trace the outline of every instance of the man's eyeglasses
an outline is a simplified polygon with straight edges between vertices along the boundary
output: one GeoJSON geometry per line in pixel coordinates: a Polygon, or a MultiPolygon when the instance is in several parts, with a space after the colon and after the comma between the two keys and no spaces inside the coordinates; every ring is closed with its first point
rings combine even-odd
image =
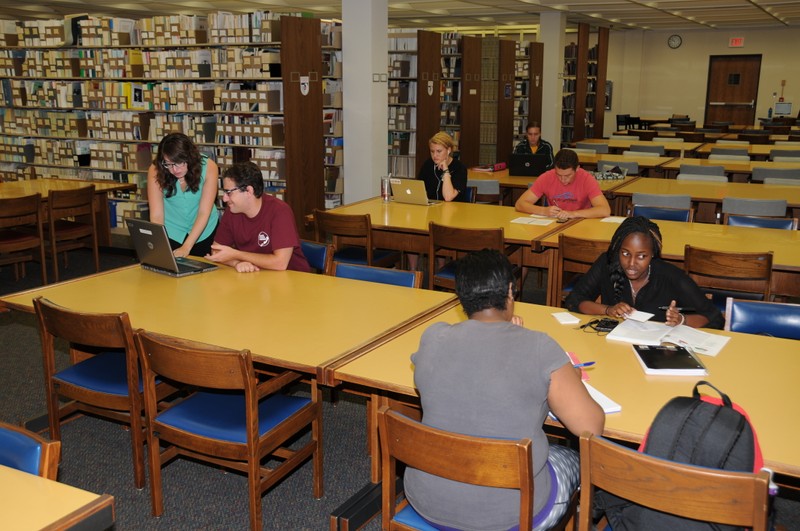
{"type": "Polygon", "coordinates": [[[174,167],[179,166],[185,165],[188,163],[186,162],[173,162],[165,161],[161,160],[161,166],[166,169],[171,171],[174,167]]]}
{"type": "Polygon", "coordinates": [[[223,194],[229,196],[233,193],[237,191],[242,191],[246,189],[246,186],[239,186],[229,189],[222,189],[223,194]]]}

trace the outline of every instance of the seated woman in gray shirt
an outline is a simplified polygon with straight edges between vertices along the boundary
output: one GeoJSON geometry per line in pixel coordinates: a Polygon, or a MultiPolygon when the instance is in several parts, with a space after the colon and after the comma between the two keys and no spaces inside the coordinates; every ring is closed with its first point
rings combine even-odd
{"type": "MultiPolygon", "coordinates": [[[[563,446],[549,445],[542,427],[549,411],[553,412],[568,429],[576,435],[585,431],[601,435],[604,425],[604,413],[589,395],[562,348],[545,333],[524,328],[521,318],[514,315],[514,278],[511,264],[502,253],[487,249],[464,256],[457,264],[456,293],[469,320],[456,324],[435,323],[422,336],[418,352],[411,357],[415,367],[415,383],[421,398],[424,424],[452,432],[492,438],[529,438],[533,441],[534,475],[534,529],[548,529],[566,512],[569,497],[579,483],[579,459],[577,453],[563,446]]],[[[514,490],[476,486],[451,481],[408,468],[405,475],[405,495],[420,515],[438,529],[482,530],[508,530],[519,523],[519,492],[514,490]]]]}

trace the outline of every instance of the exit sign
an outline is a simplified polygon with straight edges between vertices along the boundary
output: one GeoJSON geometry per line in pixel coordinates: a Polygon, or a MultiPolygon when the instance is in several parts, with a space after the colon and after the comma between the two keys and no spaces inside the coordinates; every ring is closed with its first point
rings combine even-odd
{"type": "Polygon", "coordinates": [[[744,38],[742,37],[731,37],[729,40],[729,47],[743,47],[744,45],[744,38]]]}

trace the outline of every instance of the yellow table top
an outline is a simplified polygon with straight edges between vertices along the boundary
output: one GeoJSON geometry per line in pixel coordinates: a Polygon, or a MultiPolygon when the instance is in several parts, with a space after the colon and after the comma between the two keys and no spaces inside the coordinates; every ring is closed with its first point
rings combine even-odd
{"type": "Polygon", "coordinates": [[[68,485],[0,465],[0,510],[5,528],[21,531],[45,529],[66,529],[91,516],[98,519],[92,528],[103,529],[111,526],[114,522],[113,497],[106,495],[99,495],[68,485]]]}
{"type": "Polygon", "coordinates": [[[134,329],[140,328],[232,349],[250,349],[257,361],[311,373],[330,362],[455,299],[452,293],[407,288],[291,271],[264,271],[242,275],[229,267],[177,279],[134,266],[56,284],[0,298],[0,305],[32,312],[32,298],[41,295],[65,307],[88,312],[128,312],[134,329]]]}
{"type": "Polygon", "coordinates": [[[794,148],[788,146],[786,147],[777,146],[772,144],[757,144],[737,145],[725,144],[707,143],[697,149],[697,153],[706,155],[711,153],[712,148],[727,149],[747,149],[749,155],[754,156],[768,156],[772,150],[790,150],[794,148]]]}
{"type": "Polygon", "coordinates": [[[763,167],[781,169],[800,169],[800,162],[790,162],[756,161],[745,162],[724,160],[710,160],[703,158],[676,158],[660,166],[666,170],[673,170],[678,171],[681,164],[686,164],[708,166],[723,166],[726,172],[731,173],[752,173],[753,168],[758,167],[763,167]]]}
{"type": "Polygon", "coordinates": [[[560,229],[561,225],[553,219],[546,219],[548,225],[530,225],[510,222],[518,218],[530,218],[527,214],[515,211],[515,207],[454,202],[444,202],[429,206],[412,205],[392,202],[383,202],[379,197],[335,208],[332,212],[346,214],[370,214],[373,229],[422,234],[428,234],[429,222],[463,228],[503,228],[506,242],[527,245],[551,231],[560,229]]]}
{"type": "Polygon", "coordinates": [[[77,180],[53,179],[38,179],[34,180],[22,180],[16,181],[0,182],[0,198],[11,198],[18,197],[40,193],[45,200],[50,190],[65,190],[76,189],[94,184],[96,193],[104,193],[116,190],[135,190],[137,185],[128,183],[121,183],[113,181],[99,181],[77,180]]]}
{"type": "Polygon", "coordinates": [[[770,184],[729,182],[721,183],[701,181],[680,181],[673,179],[656,179],[642,178],[623,185],[614,190],[615,195],[630,196],[634,193],[663,194],[670,195],[690,195],[693,201],[721,203],[724,197],[731,197],[757,199],[786,199],[790,207],[800,206],[800,186],[793,186],[770,184]]]}
{"type": "MultiPolygon", "coordinates": [[[[481,172],[469,169],[468,174],[468,180],[497,180],[501,187],[527,189],[538,177],[516,176],[510,176],[508,169],[492,172],[481,172]]],[[[612,191],[623,184],[632,181],[637,176],[630,176],[619,180],[603,180],[597,181],[602,191],[612,191]]],[[[634,160],[627,158],[623,159],[621,155],[607,155],[603,158],[606,160],[634,160]]],[[[583,161],[584,155],[579,155],[580,160],[583,161]]],[[[651,159],[661,159],[661,157],[651,157],[651,159]]],[[[665,158],[664,163],[672,158],[665,158]]],[[[589,154],[587,160],[593,158],[589,154]]],[[[593,164],[590,160],[587,164],[593,164]]]]}
{"type": "Polygon", "coordinates": [[[675,157],[656,157],[640,155],[606,154],[586,154],[580,153],[578,156],[581,164],[595,167],[599,161],[618,162],[637,162],[640,167],[645,168],[656,168],[672,160],[675,157]]]}
{"type": "MultiPolygon", "coordinates": [[[[658,220],[656,222],[662,234],[663,240],[662,254],[666,259],[683,260],[684,246],[688,244],[707,249],[731,252],[758,252],[773,251],[773,268],[783,270],[800,270],[800,231],[756,228],[702,223],[690,223],[658,220]]],[[[611,222],[598,219],[584,219],[563,229],[564,235],[588,239],[609,241],[619,226],[619,222],[611,222]]],[[[545,247],[558,247],[558,234],[552,234],[540,240],[545,247]]],[[[624,218],[615,218],[620,221],[624,218]]]]}
{"type": "Polygon", "coordinates": [[[703,144],[696,142],[687,142],[679,141],[669,142],[643,141],[633,137],[630,139],[587,139],[580,141],[582,142],[608,144],[610,149],[619,150],[628,150],[632,144],[655,146],[664,146],[666,151],[681,151],[690,152],[695,150],[703,144]]]}
{"type": "MultiPolygon", "coordinates": [[[[689,396],[696,381],[705,378],[728,394],[747,411],[756,429],[767,465],[783,473],[800,476],[800,455],[797,451],[796,442],[800,436],[800,424],[775,413],[775,404],[796,404],[800,402],[800,387],[794,382],[800,366],[796,341],[761,336],[718,331],[710,332],[732,336],[730,340],[717,357],[700,356],[710,373],[705,377],[646,376],[633,355],[630,345],[606,340],[602,336],[577,329],[577,325],[560,325],[550,314],[564,309],[520,303],[516,303],[514,312],[523,317],[526,328],[544,330],[566,350],[575,353],[581,361],[597,361],[596,365],[586,370],[590,376],[589,383],[622,406],[622,412],[607,415],[605,430],[607,436],[636,441],[640,440],[659,409],[674,396],[689,396]],[[752,355],[759,352],[757,363],[752,355]]],[[[420,338],[427,325],[422,325],[342,366],[334,373],[338,380],[414,396],[413,366],[409,357],[417,350],[420,338]]],[[[466,319],[459,306],[448,311],[432,321],[454,323],[466,319]]],[[[592,317],[579,315],[583,323],[592,317]]]]}

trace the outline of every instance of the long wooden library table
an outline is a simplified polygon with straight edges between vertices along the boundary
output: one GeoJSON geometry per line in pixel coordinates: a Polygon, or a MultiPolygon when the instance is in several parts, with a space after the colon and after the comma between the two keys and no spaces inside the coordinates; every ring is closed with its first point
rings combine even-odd
{"type": "MultiPolygon", "coordinates": [[[[621,412],[606,415],[604,436],[637,442],[641,440],[657,412],[670,398],[681,395],[689,396],[696,381],[705,379],[716,385],[747,411],[757,431],[766,465],[783,474],[800,477],[800,455],[796,442],[800,436],[800,424],[776,413],[776,404],[800,404],[800,387],[795,382],[800,363],[797,353],[797,341],[713,330],[709,332],[730,336],[731,340],[716,357],[699,356],[708,369],[708,377],[649,376],[644,374],[629,344],[605,340],[603,336],[578,329],[578,325],[561,325],[550,315],[563,309],[516,302],[514,312],[523,318],[525,327],[545,331],[567,351],[574,352],[581,361],[596,361],[595,365],[588,369],[589,383],[622,406],[621,412]]],[[[375,410],[390,392],[413,402],[417,397],[410,357],[418,349],[420,337],[426,328],[426,323],[409,330],[402,335],[335,369],[334,380],[367,387],[374,390],[375,410]]],[[[467,319],[459,305],[430,321],[454,323],[467,319]]],[[[593,317],[579,315],[583,324],[593,317]]],[[[479,386],[481,382],[465,382],[465,385],[479,386]]]]}
{"type": "Polygon", "coordinates": [[[619,139],[615,138],[611,139],[586,139],[580,142],[608,144],[610,150],[619,152],[630,149],[631,145],[663,146],[668,153],[679,153],[683,152],[687,154],[693,152],[700,147],[703,143],[695,142],[673,141],[646,141],[640,140],[633,136],[631,139],[619,139]]]}
{"type": "Polygon", "coordinates": [[[90,531],[108,529],[115,523],[114,498],[109,495],[99,495],[55,481],[0,465],[0,510],[4,528],[20,531],[78,529],[90,531]]]}
{"type": "Polygon", "coordinates": [[[135,265],[10,295],[0,298],[0,306],[31,312],[33,298],[41,295],[64,307],[87,312],[128,312],[134,327],[233,349],[250,349],[256,362],[279,366],[318,376],[320,383],[326,383],[319,377],[326,365],[375,341],[413,324],[416,320],[454,305],[454,296],[449,293],[399,287],[291,271],[266,271],[244,274],[224,265],[213,271],[176,279],[135,265]]]}
{"type": "MultiPolygon", "coordinates": [[[[682,268],[685,244],[707,249],[729,252],[758,252],[773,251],[773,267],[772,294],[800,297],[800,231],[756,228],[702,223],[690,223],[656,220],[663,237],[662,256],[682,268]]],[[[616,218],[616,222],[599,219],[583,219],[564,228],[562,232],[566,235],[586,239],[610,241],[622,218],[616,218]]],[[[552,268],[549,275],[548,296],[548,305],[559,305],[559,294],[555,293],[555,272],[552,268]]],[[[558,250],[558,234],[550,234],[540,240],[542,246],[558,250]]]]}
{"type": "Polygon", "coordinates": [[[522,264],[526,266],[550,268],[553,254],[549,249],[533,249],[533,242],[552,232],[560,231],[563,225],[556,223],[554,219],[547,220],[548,225],[534,225],[511,223],[513,219],[530,217],[526,214],[518,212],[513,207],[493,205],[452,202],[444,202],[429,206],[412,205],[399,203],[393,201],[385,202],[378,198],[373,198],[333,209],[334,213],[363,215],[370,214],[373,231],[373,243],[376,247],[416,253],[427,253],[429,249],[429,225],[431,221],[439,224],[463,228],[477,229],[503,227],[506,243],[522,246],[522,264]]]}
{"type": "MultiPolygon", "coordinates": [[[[787,200],[788,213],[792,214],[795,209],[800,209],[800,186],[753,183],[726,182],[722,183],[702,181],[682,181],[671,179],[647,179],[643,178],[624,184],[614,190],[614,195],[626,199],[616,204],[625,206],[634,193],[640,193],[670,195],[690,195],[696,209],[695,220],[715,222],[714,215],[720,210],[723,199],[729,197],[755,199],[783,199],[787,200]],[[705,216],[711,215],[711,219],[703,219],[702,204],[707,204],[711,206],[710,211],[705,216]]],[[[626,212],[617,209],[616,214],[625,216],[626,212]]]]}
{"type": "Polygon", "coordinates": [[[734,173],[751,174],[754,167],[761,167],[781,169],[800,169],[800,162],[749,161],[749,162],[722,160],[711,160],[704,158],[676,158],[660,166],[664,170],[675,171],[679,171],[681,164],[699,165],[706,166],[723,166],[725,172],[729,174],[734,173]]]}
{"type": "MultiPolygon", "coordinates": [[[[662,165],[672,160],[675,157],[656,157],[643,155],[621,154],[615,154],[611,153],[607,154],[588,154],[580,153],[578,155],[581,166],[596,170],[599,161],[612,162],[636,162],[640,168],[648,170],[657,169],[662,165]]],[[[602,179],[599,183],[603,183],[602,179]]]]}
{"type": "Polygon", "coordinates": [[[136,190],[136,184],[120,183],[112,181],[100,181],[53,179],[37,179],[33,180],[25,180],[0,182],[0,198],[5,199],[25,196],[40,193],[44,202],[48,196],[50,190],[71,190],[91,185],[95,185],[95,203],[97,227],[99,231],[98,240],[100,245],[107,246],[111,243],[109,206],[107,196],[108,192],[130,190],[136,190]]]}
{"type": "Polygon", "coordinates": [[[730,149],[746,149],[749,156],[767,160],[772,150],[792,150],[792,147],[781,147],[780,145],[768,144],[757,144],[737,145],[725,144],[707,143],[696,150],[697,154],[706,157],[711,153],[712,148],[719,148],[719,150],[730,149]]]}

